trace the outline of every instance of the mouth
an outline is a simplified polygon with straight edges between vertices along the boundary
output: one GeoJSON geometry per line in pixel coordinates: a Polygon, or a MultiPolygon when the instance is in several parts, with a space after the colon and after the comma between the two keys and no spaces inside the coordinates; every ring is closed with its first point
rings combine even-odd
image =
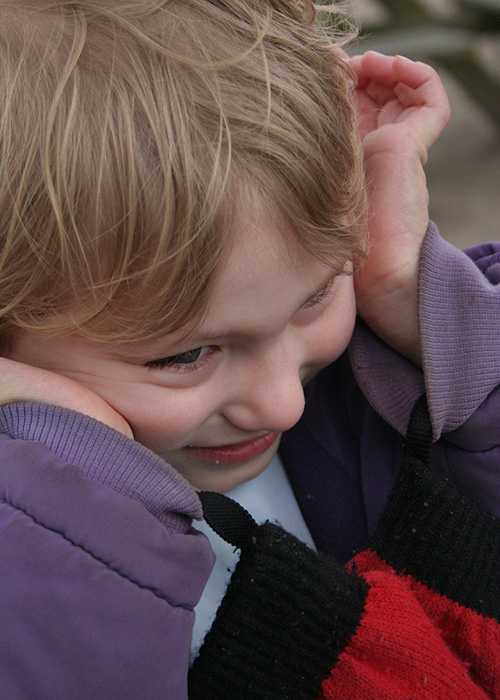
{"type": "Polygon", "coordinates": [[[199,461],[210,463],[217,465],[230,465],[245,462],[261,454],[271,447],[280,434],[276,432],[271,432],[249,441],[227,445],[202,447],[198,446],[186,446],[181,450],[199,461]]]}

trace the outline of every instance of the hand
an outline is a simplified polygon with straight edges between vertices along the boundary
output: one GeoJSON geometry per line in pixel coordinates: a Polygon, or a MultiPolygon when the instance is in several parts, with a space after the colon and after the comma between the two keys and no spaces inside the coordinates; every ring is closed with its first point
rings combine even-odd
{"type": "Polygon", "coordinates": [[[428,150],[444,129],[450,117],[448,100],[438,74],[429,66],[400,56],[388,57],[372,52],[347,60],[359,79],[355,94],[359,128],[363,142],[369,202],[369,225],[370,249],[365,266],[354,279],[359,314],[383,340],[418,364],[420,356],[417,310],[417,288],[420,253],[428,224],[428,196],[424,171],[428,150]]]}
{"type": "Polygon", "coordinates": [[[133,433],[126,420],[93,391],[62,375],[12,360],[0,356],[0,405],[14,402],[27,401],[39,402],[56,405],[86,414],[104,423],[112,428],[133,439],[133,433]]]}

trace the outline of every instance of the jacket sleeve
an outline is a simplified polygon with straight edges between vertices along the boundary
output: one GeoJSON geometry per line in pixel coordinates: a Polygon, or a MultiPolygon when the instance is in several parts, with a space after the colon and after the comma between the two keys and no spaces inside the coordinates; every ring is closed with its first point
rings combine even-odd
{"type": "MultiPolygon", "coordinates": [[[[0,693],[1,700],[85,700],[99,698],[122,700],[187,699],[187,675],[194,610],[211,568],[212,556],[207,539],[190,528],[190,519],[184,516],[161,522],[137,499],[123,493],[123,483],[115,488],[85,474],[81,466],[71,463],[40,441],[4,434],[0,435],[0,693]]],[[[136,462],[117,468],[117,482],[141,473],[146,454],[132,446],[128,456],[135,455],[136,462]]],[[[43,412],[59,424],[69,417],[73,423],[83,420],[88,429],[88,418],[53,407],[44,407],[43,412]]],[[[93,437],[100,435],[100,449],[110,457],[105,435],[108,429],[95,421],[93,437]]],[[[43,434],[44,425],[38,424],[38,433],[43,434]]],[[[92,449],[95,444],[85,430],[92,449]]]]}
{"type": "Polygon", "coordinates": [[[438,471],[474,496],[493,513],[500,517],[500,460],[498,420],[500,409],[500,243],[483,244],[463,252],[441,239],[434,224],[430,224],[424,244],[421,262],[419,284],[419,315],[422,370],[396,353],[379,339],[361,322],[357,326],[350,349],[350,359],[358,383],[372,407],[399,433],[404,435],[414,401],[425,391],[428,399],[435,441],[435,458],[438,471]]]}

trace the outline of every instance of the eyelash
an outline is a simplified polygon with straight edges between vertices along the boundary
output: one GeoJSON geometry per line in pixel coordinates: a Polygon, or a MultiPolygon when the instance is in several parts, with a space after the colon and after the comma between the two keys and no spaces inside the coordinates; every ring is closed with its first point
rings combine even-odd
{"type": "Polygon", "coordinates": [[[305,303],[302,309],[309,309],[318,306],[324,302],[333,286],[337,276],[332,276],[325,287],[318,292],[314,297],[305,303]]]}
{"type": "Polygon", "coordinates": [[[167,368],[170,370],[180,372],[195,372],[200,370],[215,350],[215,346],[202,346],[164,358],[147,362],[144,366],[150,369],[163,369],[167,368]],[[189,362],[177,362],[178,359],[196,352],[201,351],[206,348],[210,349],[207,352],[189,362]]]}
{"type": "MultiPolygon", "coordinates": [[[[195,372],[201,369],[212,353],[215,349],[215,346],[201,346],[168,357],[150,361],[145,364],[145,367],[152,369],[163,369],[167,368],[170,370],[180,372],[195,372]],[[178,362],[177,359],[204,349],[209,348],[209,352],[197,357],[190,362],[178,362]]],[[[333,275],[325,287],[318,292],[315,296],[303,305],[302,310],[314,308],[324,303],[337,277],[333,275]]]]}

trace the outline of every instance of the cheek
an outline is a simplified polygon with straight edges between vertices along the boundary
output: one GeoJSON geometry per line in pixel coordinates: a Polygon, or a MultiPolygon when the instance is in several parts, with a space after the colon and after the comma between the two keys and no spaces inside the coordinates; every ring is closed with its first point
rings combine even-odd
{"type": "Polygon", "coordinates": [[[120,411],[130,424],[136,440],[156,453],[161,453],[185,446],[210,416],[212,412],[211,403],[206,396],[202,398],[197,390],[173,390],[162,387],[149,387],[148,396],[142,401],[137,401],[137,396],[132,406],[120,411]]]}
{"type": "Polygon", "coordinates": [[[331,363],[335,360],[345,351],[352,337],[356,316],[356,304],[352,277],[347,277],[340,278],[340,287],[335,298],[322,316],[317,331],[314,335],[313,351],[315,364],[322,367],[331,363]]]}

